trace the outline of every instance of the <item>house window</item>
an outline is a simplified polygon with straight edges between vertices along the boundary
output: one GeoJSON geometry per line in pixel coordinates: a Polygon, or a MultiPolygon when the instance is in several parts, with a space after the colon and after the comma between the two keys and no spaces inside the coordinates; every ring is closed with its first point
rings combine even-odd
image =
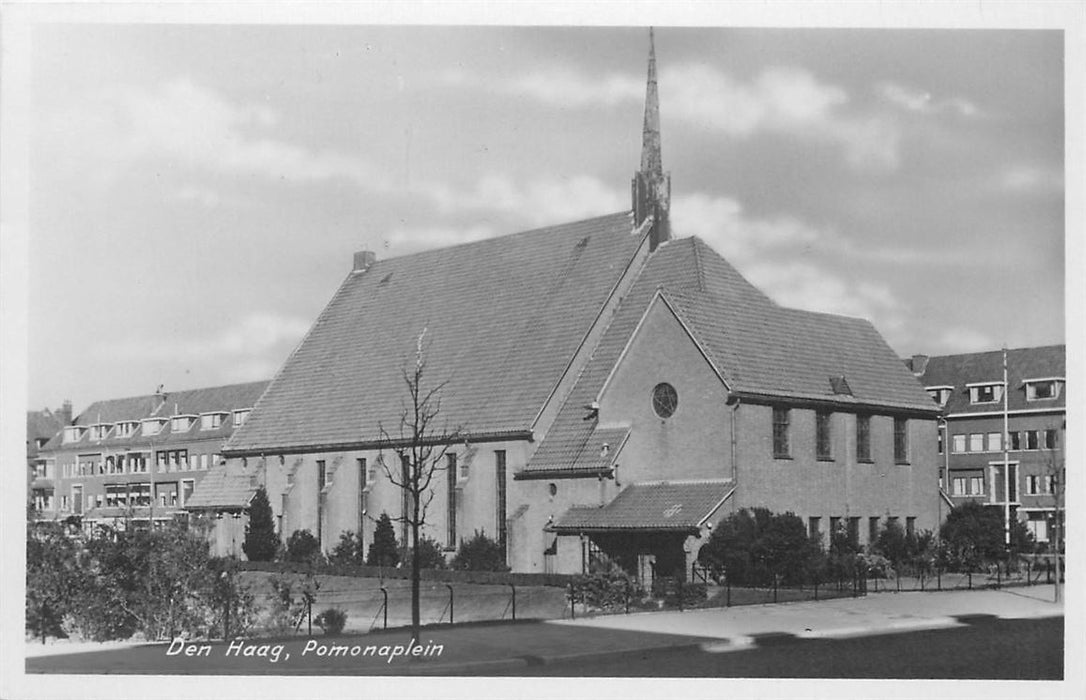
{"type": "Polygon", "coordinates": [[[876,516],[869,518],[868,529],[868,545],[873,546],[878,542],[879,528],[879,524],[880,518],[876,516]]]}
{"type": "Polygon", "coordinates": [[[195,480],[191,479],[181,480],[181,491],[180,504],[182,508],[186,505],[194,490],[195,480]]]}
{"type": "Polygon", "coordinates": [[[968,494],[968,481],[966,477],[954,477],[952,480],[952,494],[956,496],[963,496],[968,494]]]}
{"type": "Polygon", "coordinates": [[[817,459],[824,460],[832,460],[832,446],[831,424],[832,413],[820,411],[816,413],[816,453],[817,459]]]}
{"type": "Polygon", "coordinates": [[[1044,432],[1044,447],[1047,449],[1056,449],[1058,445],[1058,431],[1054,429],[1046,429],[1044,432]]]}
{"type": "Polygon", "coordinates": [[[1039,446],[1039,439],[1038,441],[1039,434],[1037,430],[1027,430],[1025,433],[1025,445],[1024,449],[1029,450],[1037,450],[1039,446]]]}
{"type": "Polygon", "coordinates": [[[1010,450],[1021,450],[1021,433],[1016,431],[1009,433],[1010,441],[1010,450]]]}
{"type": "Polygon", "coordinates": [[[946,404],[953,389],[953,387],[945,386],[936,386],[934,387],[927,387],[927,391],[932,400],[941,406],[946,404]]]}
{"type": "Polygon", "coordinates": [[[789,432],[790,408],[774,407],[772,413],[773,427],[773,453],[775,458],[785,458],[789,457],[789,432]]]}
{"type": "Polygon", "coordinates": [[[457,543],[456,538],[457,476],[457,455],[449,452],[446,456],[447,490],[447,529],[446,548],[455,549],[457,543]]]}
{"type": "Polygon", "coordinates": [[[120,438],[127,438],[133,436],[136,429],[137,423],[128,421],[124,422],[115,423],[115,429],[114,436],[120,438]]]}
{"type": "Polygon", "coordinates": [[[86,428],[82,426],[69,426],[64,429],[62,441],[65,443],[76,442],[82,438],[86,428]]]}
{"type": "Polygon", "coordinates": [[[856,446],[857,460],[863,462],[871,462],[870,416],[866,415],[857,415],[856,422],[856,446]]]}
{"type": "Polygon", "coordinates": [[[1040,493],[1041,480],[1039,475],[1027,475],[1025,479],[1025,493],[1028,495],[1036,495],[1040,493]]]}
{"type": "Polygon", "coordinates": [[[101,441],[107,436],[109,429],[108,425],[98,424],[90,427],[90,439],[94,441],[101,441]]]}
{"type": "Polygon", "coordinates": [[[860,517],[848,517],[848,528],[847,532],[849,541],[853,547],[857,547],[859,544],[859,533],[860,517]]]}
{"type": "Polygon", "coordinates": [[[653,388],[652,405],[655,412],[659,417],[666,419],[673,415],[677,407],[677,393],[673,386],[667,383],[660,383],[653,388]]]}
{"type": "Polygon", "coordinates": [[[151,505],[151,487],[150,483],[139,483],[129,485],[129,496],[130,504],[137,507],[147,507],[151,505]]]}
{"type": "Polygon", "coordinates": [[[495,458],[496,508],[496,531],[498,535],[498,541],[504,548],[506,540],[507,515],[506,511],[507,505],[507,493],[506,450],[495,450],[495,458]]]}
{"type": "Polygon", "coordinates": [[[1043,493],[1047,494],[1051,494],[1054,492],[1055,480],[1054,475],[1045,475],[1042,480],[1043,488],[1043,493]]]}
{"type": "Polygon", "coordinates": [[[994,403],[998,401],[1002,398],[1002,384],[979,384],[969,385],[970,399],[972,404],[977,404],[994,403]]]}
{"type": "Polygon", "coordinates": [[[223,414],[219,413],[210,413],[201,415],[201,430],[213,430],[221,427],[223,418],[223,414]]]}
{"type": "Polygon", "coordinates": [[[171,432],[186,432],[192,427],[195,417],[186,415],[187,416],[176,416],[171,419],[171,432]]]}
{"type": "Polygon", "coordinates": [[[969,493],[972,495],[982,495],[984,492],[984,483],[983,476],[972,476],[969,480],[969,493]]]}
{"type": "Polygon", "coordinates": [[[251,410],[252,409],[241,409],[233,411],[233,426],[235,429],[242,426],[245,422],[251,410]]]}
{"type": "Polygon", "coordinates": [[[998,452],[1002,451],[1002,446],[1001,433],[997,432],[989,432],[987,436],[988,452],[998,452]]]}
{"type": "Polygon", "coordinates": [[[984,452],[984,434],[980,433],[971,433],[969,436],[969,452],[973,453],[980,452],[984,452]]]}
{"type": "Polygon", "coordinates": [[[942,430],[937,431],[937,454],[943,454],[945,449],[944,440],[944,434],[942,430]]]}
{"type": "Polygon", "coordinates": [[[894,456],[895,462],[900,464],[908,462],[908,444],[907,419],[894,417],[893,421],[894,437],[894,456]]]}
{"type": "Polygon", "coordinates": [[[820,524],[821,518],[817,516],[812,516],[808,518],[808,534],[810,538],[821,542],[822,537],[821,532],[821,526],[820,524]]]}
{"type": "Polygon", "coordinates": [[[952,452],[957,453],[964,453],[966,450],[966,436],[963,434],[956,434],[952,436],[952,452]]]}
{"type": "Polygon", "coordinates": [[[1056,399],[1059,395],[1062,381],[1058,379],[1045,379],[1043,380],[1026,380],[1026,397],[1028,401],[1056,399]]]}

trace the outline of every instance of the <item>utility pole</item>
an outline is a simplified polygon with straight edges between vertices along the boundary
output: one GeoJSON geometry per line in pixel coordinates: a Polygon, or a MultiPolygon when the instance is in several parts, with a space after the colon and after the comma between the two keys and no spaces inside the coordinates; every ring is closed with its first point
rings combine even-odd
{"type": "Polygon", "coordinates": [[[1003,451],[1003,478],[1004,532],[1005,547],[1009,558],[1011,540],[1010,505],[1009,444],[1009,421],[1008,398],[1009,393],[1007,349],[1004,344],[1003,351],[1003,437],[1002,443],[1003,451]]]}

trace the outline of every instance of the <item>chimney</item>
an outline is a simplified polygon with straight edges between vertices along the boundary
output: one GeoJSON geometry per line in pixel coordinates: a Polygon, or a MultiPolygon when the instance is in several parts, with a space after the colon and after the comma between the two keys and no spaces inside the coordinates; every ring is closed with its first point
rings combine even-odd
{"type": "Polygon", "coordinates": [[[365,250],[354,253],[353,272],[363,272],[376,262],[376,253],[368,250],[365,250]]]}
{"type": "Polygon", "coordinates": [[[922,354],[914,354],[911,359],[911,368],[914,375],[918,377],[923,375],[926,371],[926,366],[930,357],[922,354]]]}
{"type": "Polygon", "coordinates": [[[670,239],[669,211],[670,205],[670,174],[663,172],[660,128],[659,105],[653,31],[650,27],[650,46],[643,131],[643,143],[640,169],[635,175],[631,184],[635,227],[640,225],[650,216],[654,217],[650,235],[650,250],[655,250],[661,243],[670,239]]]}
{"type": "Polygon", "coordinates": [[[57,410],[55,416],[60,422],[62,426],[67,426],[72,424],[73,414],[72,404],[70,400],[66,399],[63,403],[61,408],[57,410]]]}

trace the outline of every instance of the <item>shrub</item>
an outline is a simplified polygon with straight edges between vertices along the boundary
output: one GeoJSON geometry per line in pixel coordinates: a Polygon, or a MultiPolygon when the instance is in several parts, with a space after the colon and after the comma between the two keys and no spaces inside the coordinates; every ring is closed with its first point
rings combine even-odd
{"type": "Polygon", "coordinates": [[[371,566],[378,566],[395,567],[399,562],[399,551],[392,522],[387,513],[382,513],[377,521],[374,536],[374,540],[370,545],[365,562],[371,566]]]}
{"type": "Polygon", "coordinates": [[[274,559],[280,544],[280,539],[276,532],[272,510],[264,487],[260,487],[251,501],[249,511],[249,521],[246,527],[246,534],[242,549],[249,561],[270,561],[274,559]]]}
{"type": "Polygon", "coordinates": [[[318,625],[326,635],[333,635],[340,634],[343,630],[345,626],[347,618],[347,614],[342,610],[335,608],[328,608],[314,618],[314,623],[318,625]]]}
{"type": "MultiPolygon", "coordinates": [[[[1004,528],[1002,510],[997,507],[985,506],[973,500],[955,508],[949,513],[940,530],[943,547],[944,564],[952,568],[971,570],[985,563],[1003,560],[1005,556],[1004,541],[1004,528]]],[[[1032,537],[1023,523],[1014,518],[1012,523],[1010,554],[1033,551],[1032,537]]]]}
{"type": "Polygon", "coordinates": [[[364,563],[362,539],[352,531],[345,531],[341,533],[339,541],[329,557],[330,563],[340,565],[356,565],[364,563]]]}
{"type": "Polygon", "coordinates": [[[645,597],[645,592],[632,577],[620,570],[605,571],[578,576],[573,582],[574,598],[576,602],[582,602],[591,610],[613,611],[624,608],[628,597],[632,605],[645,597]]]}
{"type": "Polygon", "coordinates": [[[315,563],[322,558],[319,542],[308,529],[294,531],[288,539],[286,545],[286,557],[288,561],[300,563],[315,563]]]}
{"type": "Polygon", "coordinates": [[[452,562],[452,568],[458,570],[503,572],[510,570],[505,561],[505,550],[501,543],[491,540],[482,532],[477,530],[470,540],[462,541],[458,551],[452,562]]]}
{"type": "Polygon", "coordinates": [[[804,582],[816,576],[823,559],[820,546],[807,536],[802,520],[792,513],[776,514],[762,507],[749,510],[744,508],[723,520],[700,551],[698,558],[701,563],[713,571],[725,570],[729,582],[739,585],[771,585],[777,576],[786,585],[804,582]]]}
{"type": "Polygon", "coordinates": [[[73,597],[83,588],[85,575],[78,562],[79,551],[74,541],[67,537],[62,526],[51,523],[27,523],[25,630],[43,641],[49,636],[63,638],[68,636],[62,625],[63,618],[71,610],[73,597]]]}
{"type": "MultiPolygon", "coordinates": [[[[420,535],[419,541],[420,569],[446,569],[447,565],[442,547],[437,541],[420,535]]],[[[412,559],[412,549],[409,547],[405,547],[400,550],[399,556],[400,560],[406,565],[411,563],[412,559]]]]}

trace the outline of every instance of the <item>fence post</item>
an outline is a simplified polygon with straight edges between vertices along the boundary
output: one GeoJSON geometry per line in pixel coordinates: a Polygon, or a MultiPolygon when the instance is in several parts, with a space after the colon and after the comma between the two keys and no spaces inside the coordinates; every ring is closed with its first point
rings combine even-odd
{"type": "Polygon", "coordinates": [[[1032,586],[1031,569],[1031,561],[1027,560],[1027,586],[1032,586]]]}
{"type": "Polygon", "coordinates": [[[968,586],[968,590],[972,590],[972,573],[971,568],[967,573],[968,586]]]}
{"type": "Polygon", "coordinates": [[[575,619],[575,607],[574,586],[571,581],[569,584],[569,596],[571,608],[571,619],[575,619]]]}
{"type": "Polygon", "coordinates": [[[454,590],[451,584],[445,584],[449,591],[449,603],[450,625],[454,624],[454,590]]]}
{"type": "Polygon", "coordinates": [[[382,586],[380,590],[382,593],[384,598],[383,607],[383,629],[387,629],[388,615],[388,595],[387,588],[382,586]]]}
{"type": "Polygon", "coordinates": [[[779,577],[774,573],[773,586],[773,597],[775,605],[778,601],[778,593],[779,577]]]}
{"type": "Polygon", "coordinates": [[[819,584],[819,580],[816,576],[814,583],[814,600],[818,602],[819,596],[818,598],[819,584]]]}
{"type": "Polygon", "coordinates": [[[919,571],[920,587],[921,591],[925,590],[924,572],[922,568],[919,571]]]}
{"type": "Polygon", "coordinates": [[[512,620],[515,621],[516,619],[516,589],[514,584],[510,583],[509,585],[511,589],[512,593],[511,606],[512,616],[512,620]]]}
{"type": "Polygon", "coordinates": [[[676,578],[677,584],[678,602],[679,610],[681,613],[684,609],[683,583],[682,578],[677,576],[676,578]]]}
{"type": "Polygon", "coordinates": [[[941,568],[936,567],[937,579],[937,590],[941,591],[941,568]]]}
{"type": "Polygon", "coordinates": [[[726,607],[731,607],[731,591],[730,576],[726,576],[726,607]]]}
{"type": "Polygon", "coordinates": [[[629,614],[629,607],[631,588],[631,584],[629,579],[625,579],[625,614],[629,614]]]}

